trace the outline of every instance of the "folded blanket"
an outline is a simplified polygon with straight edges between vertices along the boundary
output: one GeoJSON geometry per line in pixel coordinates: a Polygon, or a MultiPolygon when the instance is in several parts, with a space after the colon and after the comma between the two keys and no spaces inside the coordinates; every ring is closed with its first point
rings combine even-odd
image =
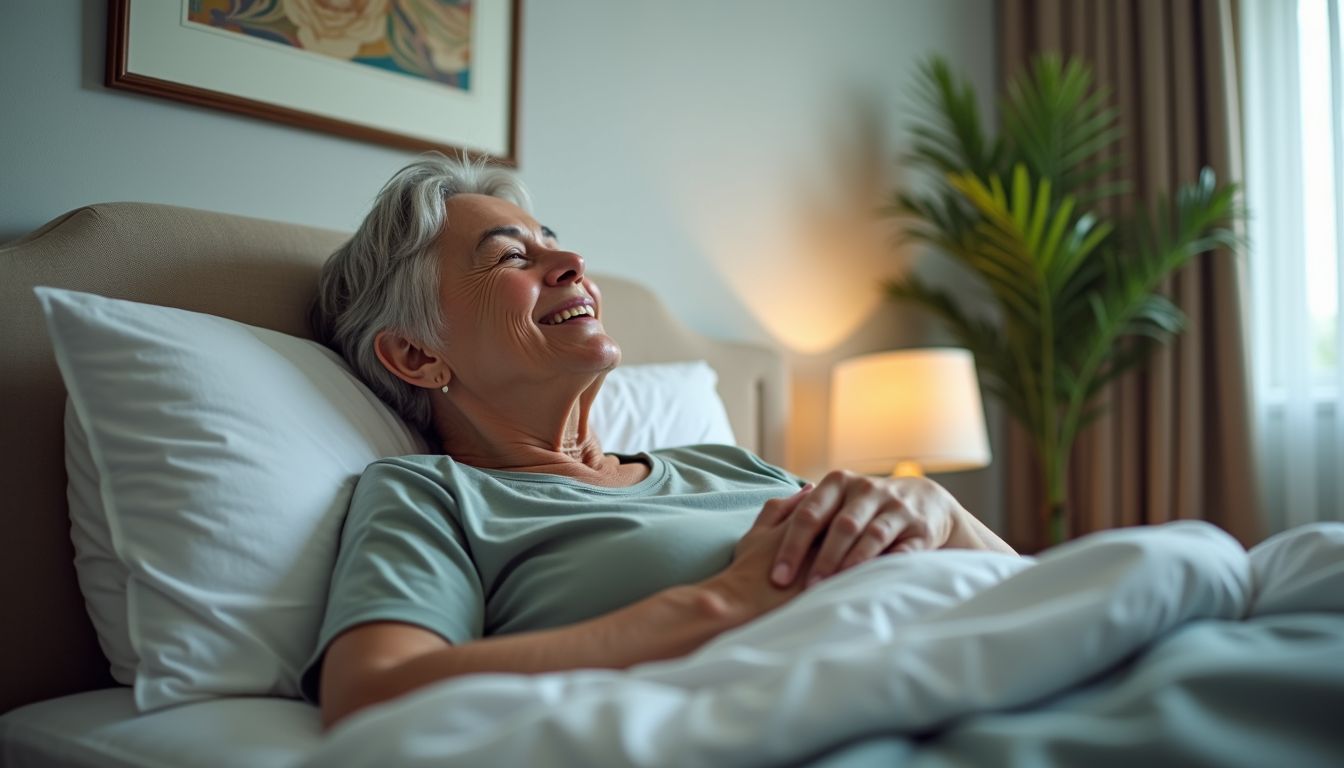
{"type": "Polygon", "coordinates": [[[969,716],[1030,707],[1081,687],[1191,622],[1306,612],[1344,614],[1344,524],[1319,524],[1284,533],[1248,553],[1221,530],[1201,522],[1102,532],[1056,548],[1036,559],[950,549],[880,558],[821,583],[781,609],[716,639],[688,657],[617,671],[588,670],[540,675],[479,675],[449,680],[355,715],[332,732],[306,765],[551,765],[773,765],[793,763],[868,736],[929,734],[969,716]]]}

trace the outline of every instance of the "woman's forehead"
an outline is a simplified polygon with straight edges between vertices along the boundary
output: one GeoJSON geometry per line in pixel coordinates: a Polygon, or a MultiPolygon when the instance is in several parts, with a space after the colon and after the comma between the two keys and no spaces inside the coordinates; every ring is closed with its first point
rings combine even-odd
{"type": "Polygon", "coordinates": [[[517,230],[524,233],[536,233],[542,229],[531,215],[516,205],[504,199],[480,194],[461,194],[452,196],[445,201],[445,225],[441,240],[441,246],[467,258],[475,253],[493,233],[509,230],[517,230]]]}
{"type": "Polygon", "coordinates": [[[516,224],[532,229],[537,229],[537,223],[529,213],[507,200],[492,196],[477,194],[459,194],[448,198],[444,204],[448,231],[458,231],[469,237],[501,225],[516,224]]]}

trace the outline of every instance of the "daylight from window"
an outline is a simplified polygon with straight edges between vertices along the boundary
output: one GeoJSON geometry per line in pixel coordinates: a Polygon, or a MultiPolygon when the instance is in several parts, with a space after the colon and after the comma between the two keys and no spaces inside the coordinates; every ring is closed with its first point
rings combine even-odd
{"type": "Polygon", "coordinates": [[[1300,0],[1298,8],[1299,58],[1300,73],[1304,242],[1306,261],[1306,294],[1311,326],[1311,364],[1313,381],[1332,381],[1339,363],[1337,338],[1339,299],[1336,181],[1335,132],[1339,127],[1332,115],[1334,104],[1332,69],[1339,64],[1331,58],[1331,34],[1339,35],[1339,28],[1332,29],[1327,0],[1300,0]]]}

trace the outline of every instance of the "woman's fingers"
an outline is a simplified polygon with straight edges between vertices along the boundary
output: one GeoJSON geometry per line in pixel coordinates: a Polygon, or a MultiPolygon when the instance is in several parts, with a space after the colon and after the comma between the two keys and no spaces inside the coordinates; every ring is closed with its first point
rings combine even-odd
{"type": "Polygon", "coordinates": [[[911,543],[922,541],[923,524],[898,501],[883,507],[874,517],[840,563],[840,567],[824,575],[823,578],[871,560],[879,555],[901,551],[911,543]]]}
{"type": "Polygon", "coordinates": [[[930,532],[926,522],[905,507],[898,504],[885,508],[876,515],[864,534],[850,551],[836,572],[843,571],[881,555],[929,549],[931,544],[930,532]]]}
{"type": "Polygon", "coordinates": [[[833,472],[825,477],[817,486],[798,501],[786,524],[787,530],[775,560],[770,576],[772,582],[781,588],[790,585],[797,575],[802,561],[822,531],[829,523],[844,494],[843,477],[839,472],[833,472]]]}
{"type": "Polygon", "coordinates": [[[791,496],[777,498],[765,502],[753,525],[753,528],[772,527],[778,524],[792,513],[801,499],[814,488],[814,484],[808,482],[791,496]]]}
{"type": "Polygon", "coordinates": [[[807,578],[807,586],[830,576],[842,569],[841,563],[862,543],[866,552],[872,539],[880,539],[881,544],[873,554],[879,553],[893,540],[900,530],[896,520],[890,515],[878,515],[883,506],[900,503],[889,500],[877,493],[866,490],[861,483],[850,488],[841,506],[832,519],[807,578]]]}

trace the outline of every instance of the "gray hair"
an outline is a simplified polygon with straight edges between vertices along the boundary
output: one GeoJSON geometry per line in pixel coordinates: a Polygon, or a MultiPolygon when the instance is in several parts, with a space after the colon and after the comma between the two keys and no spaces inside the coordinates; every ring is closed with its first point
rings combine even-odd
{"type": "Polygon", "coordinates": [[[317,338],[342,355],[362,380],[410,424],[428,435],[431,431],[430,390],[408,384],[387,370],[375,354],[375,339],[382,330],[392,330],[417,343],[432,347],[446,332],[439,303],[439,237],[447,225],[444,203],[457,194],[482,194],[501,198],[529,211],[529,195],[519,180],[510,172],[484,162],[429,153],[397,172],[380,191],[371,210],[350,240],[335,251],[322,267],[312,321],[317,338]]]}

